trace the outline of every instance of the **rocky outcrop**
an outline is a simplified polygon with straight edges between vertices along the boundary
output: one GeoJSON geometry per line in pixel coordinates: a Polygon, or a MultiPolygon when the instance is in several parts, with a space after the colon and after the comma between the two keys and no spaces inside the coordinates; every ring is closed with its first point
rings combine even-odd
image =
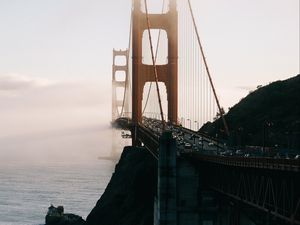
{"type": "Polygon", "coordinates": [[[109,183],[104,193],[98,201],[96,205],[90,213],[85,221],[79,216],[72,214],[65,214],[62,206],[56,207],[51,205],[46,216],[46,225],[153,225],[154,196],[156,195],[157,179],[157,161],[145,148],[129,147],[125,147],[109,183]]]}
{"type": "Polygon", "coordinates": [[[144,148],[129,147],[125,147],[119,162],[116,166],[115,171],[104,193],[98,201],[96,205],[87,218],[86,223],[90,225],[153,225],[153,218],[154,196],[156,194],[157,178],[157,163],[153,156],[144,148]]]}
{"type": "Polygon", "coordinates": [[[48,212],[45,219],[46,221],[46,225],[84,225],[86,224],[82,217],[72,214],[65,214],[64,212],[64,208],[61,206],[55,207],[52,205],[48,208],[48,212]]]}

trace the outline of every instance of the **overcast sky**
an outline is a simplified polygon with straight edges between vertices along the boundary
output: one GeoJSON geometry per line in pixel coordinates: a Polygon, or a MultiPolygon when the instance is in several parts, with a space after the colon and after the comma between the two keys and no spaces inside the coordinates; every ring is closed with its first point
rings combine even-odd
{"type": "MultiPolygon", "coordinates": [[[[49,130],[63,130],[71,128],[88,127],[94,128],[95,124],[108,124],[110,117],[110,99],[112,48],[123,49],[127,47],[131,4],[129,0],[0,0],[0,142],[0,146],[4,138],[49,130]]],[[[299,0],[191,0],[194,10],[207,58],[222,104],[227,108],[235,103],[258,85],[294,76],[299,73],[299,0]]],[[[151,0],[155,4],[159,4],[160,0],[151,0]]]]}
{"type": "MultiPolygon", "coordinates": [[[[112,48],[127,48],[131,0],[114,0],[110,1],[98,0],[25,0],[0,0],[0,76],[15,75],[48,79],[52,81],[65,79],[69,80],[80,79],[92,80],[101,78],[108,85],[111,78],[112,48]]],[[[254,87],[259,84],[264,84],[277,79],[283,79],[296,75],[299,71],[299,0],[196,0],[192,0],[197,21],[210,68],[219,92],[239,90],[243,96],[243,88],[254,87]]],[[[221,101],[225,106],[234,103],[226,98],[221,101]]],[[[162,0],[152,0],[153,5],[158,5],[162,0]]]]}

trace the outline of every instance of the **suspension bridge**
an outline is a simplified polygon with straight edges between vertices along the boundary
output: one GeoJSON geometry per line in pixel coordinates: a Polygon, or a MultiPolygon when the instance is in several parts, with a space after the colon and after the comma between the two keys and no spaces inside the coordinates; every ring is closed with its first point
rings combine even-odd
{"type": "Polygon", "coordinates": [[[209,224],[240,225],[247,224],[300,224],[300,165],[299,160],[278,159],[263,157],[245,157],[241,155],[232,154],[225,141],[199,132],[199,128],[208,122],[220,117],[223,123],[222,131],[224,136],[230,135],[230,130],[223,115],[224,111],[221,107],[205,55],[192,6],[190,0],[162,0],[159,12],[151,12],[151,1],[143,0],[133,0],[127,50],[113,50],[112,85],[112,119],[114,126],[131,131],[132,146],[144,146],[158,161],[158,193],[155,199],[154,224],[176,224],[180,225],[209,224]]]}

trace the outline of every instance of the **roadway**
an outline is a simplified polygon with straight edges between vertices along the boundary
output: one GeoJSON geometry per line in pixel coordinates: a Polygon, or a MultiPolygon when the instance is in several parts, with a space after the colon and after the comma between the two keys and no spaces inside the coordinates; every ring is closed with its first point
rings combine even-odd
{"type": "MultiPolygon", "coordinates": [[[[240,149],[236,150],[231,149],[225,144],[212,139],[202,134],[177,125],[168,124],[166,126],[166,130],[172,131],[173,136],[176,140],[177,144],[177,154],[192,158],[195,160],[221,164],[229,166],[255,168],[289,171],[300,171],[300,158],[295,159],[293,158],[285,158],[283,159],[275,157],[264,157],[260,155],[250,154],[240,149]]],[[[158,139],[162,134],[163,130],[161,121],[154,119],[144,117],[142,126],[150,133],[158,139]]]]}
{"type": "MultiPolygon", "coordinates": [[[[228,149],[225,143],[221,143],[206,136],[197,132],[190,130],[181,126],[175,125],[168,123],[166,126],[166,130],[172,131],[173,137],[176,139],[178,151],[181,153],[196,152],[200,152],[207,155],[220,155],[229,156],[234,154],[234,152],[228,149]]],[[[161,121],[154,119],[143,117],[143,125],[153,133],[157,138],[162,135],[163,130],[161,121]]]]}
{"type": "MultiPolygon", "coordinates": [[[[166,123],[166,130],[172,131],[173,136],[176,140],[177,146],[177,154],[197,159],[199,161],[203,161],[234,166],[273,169],[277,170],[300,171],[300,159],[288,158],[290,159],[283,158],[285,159],[274,157],[265,157],[256,153],[250,154],[247,152],[240,149],[237,150],[231,149],[224,143],[222,143],[205,135],[174,124],[166,123]]],[[[162,134],[163,130],[162,122],[160,120],[144,117],[142,123],[137,127],[140,140],[151,153],[158,159],[158,151],[159,139],[162,134]]],[[[132,130],[133,125],[130,119],[126,118],[120,118],[115,122],[123,129],[132,130]]],[[[131,137],[130,135],[125,133],[121,136],[128,138],[131,137]]]]}
{"type": "MultiPolygon", "coordinates": [[[[284,224],[300,224],[300,215],[299,213],[300,199],[299,187],[300,159],[293,159],[264,157],[255,155],[247,155],[247,153],[240,150],[232,150],[223,143],[221,143],[197,132],[184,128],[180,126],[168,123],[165,130],[170,130],[177,143],[177,154],[179,158],[189,160],[198,170],[204,185],[220,194],[229,198],[231,202],[237,201],[249,207],[253,207],[261,212],[267,213],[271,216],[285,222],[284,224]]],[[[136,133],[138,138],[155,158],[159,158],[158,151],[159,143],[159,139],[163,131],[163,127],[161,121],[144,117],[142,123],[135,127],[128,118],[121,118],[117,123],[120,128],[129,130],[136,133]]],[[[124,132],[123,136],[127,138],[130,136],[124,132]]]]}

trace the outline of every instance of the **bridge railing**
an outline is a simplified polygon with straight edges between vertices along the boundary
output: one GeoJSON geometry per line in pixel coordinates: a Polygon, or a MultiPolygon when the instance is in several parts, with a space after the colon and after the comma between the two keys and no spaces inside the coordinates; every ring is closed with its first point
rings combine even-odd
{"type": "Polygon", "coordinates": [[[231,156],[229,157],[220,156],[214,155],[215,156],[207,155],[203,155],[196,153],[188,153],[190,154],[198,160],[203,161],[215,163],[229,166],[242,167],[248,167],[275,170],[300,172],[300,160],[292,159],[275,159],[271,158],[253,157],[248,158],[231,156]]]}

